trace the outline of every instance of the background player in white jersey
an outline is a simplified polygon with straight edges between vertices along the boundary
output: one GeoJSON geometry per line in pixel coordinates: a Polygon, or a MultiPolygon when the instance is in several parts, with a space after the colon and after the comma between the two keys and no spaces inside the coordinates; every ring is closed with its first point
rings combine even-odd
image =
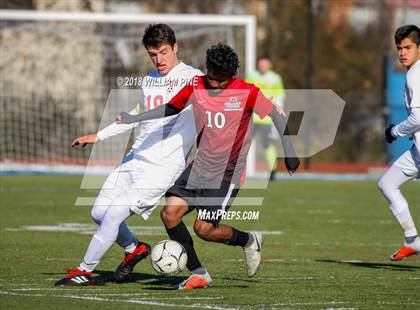
{"type": "Polygon", "coordinates": [[[383,194],[390,204],[390,208],[404,232],[405,240],[404,245],[398,250],[390,256],[390,260],[400,260],[409,256],[420,252],[420,240],[406,200],[400,190],[400,186],[409,181],[420,177],[420,31],[418,27],[413,25],[409,25],[398,28],[395,34],[395,41],[398,51],[399,62],[407,69],[406,83],[404,92],[405,104],[409,115],[405,120],[396,125],[391,124],[385,131],[385,138],[388,143],[392,143],[396,138],[408,135],[412,135],[414,145],[396,160],[383,176],[379,182],[379,187],[383,194]]]}
{"type": "MultiPolygon", "coordinates": [[[[64,278],[56,282],[56,285],[90,285],[95,284],[95,278],[91,273],[114,242],[125,249],[125,258],[114,273],[117,281],[125,280],[131,273],[135,265],[150,253],[150,246],[145,243],[138,241],[126,225],[125,220],[130,216],[136,213],[146,220],[157,206],[162,196],[178,177],[185,167],[185,160],[195,140],[196,131],[191,108],[177,116],[140,123],[140,133],[133,144],[131,152],[124,158],[122,164],[111,172],[103,186],[96,200],[91,213],[93,220],[100,225],[98,230],[92,238],[83,260],[77,268],[71,269],[64,278]]],[[[141,104],[129,113],[136,114],[141,110],[150,110],[167,102],[194,76],[202,75],[201,71],[193,68],[178,60],[177,53],[178,48],[173,30],[167,24],[157,24],[146,27],[143,39],[143,44],[147,50],[152,61],[156,68],[143,79],[141,104]]],[[[114,123],[95,134],[79,137],[73,142],[72,146],[84,145],[104,140],[132,129],[139,124],[127,125],[114,123]]]]}

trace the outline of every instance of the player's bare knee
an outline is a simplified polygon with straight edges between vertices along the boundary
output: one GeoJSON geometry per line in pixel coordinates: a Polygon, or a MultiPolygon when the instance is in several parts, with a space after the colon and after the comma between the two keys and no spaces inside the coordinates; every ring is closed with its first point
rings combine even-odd
{"type": "Polygon", "coordinates": [[[169,224],[174,222],[178,222],[181,218],[182,216],[179,211],[177,206],[169,205],[167,205],[161,210],[160,215],[160,216],[162,220],[165,224],[169,224]]]}
{"type": "Polygon", "coordinates": [[[169,221],[170,217],[170,213],[166,210],[166,205],[165,207],[161,209],[160,214],[161,220],[165,223],[167,223],[169,221]]]}
{"type": "Polygon", "coordinates": [[[181,198],[174,196],[170,196],[172,197],[167,197],[166,201],[166,205],[162,209],[160,215],[163,222],[164,222],[166,226],[167,224],[171,226],[176,223],[179,223],[184,215],[189,211],[188,204],[187,205],[186,201],[181,198]]]}

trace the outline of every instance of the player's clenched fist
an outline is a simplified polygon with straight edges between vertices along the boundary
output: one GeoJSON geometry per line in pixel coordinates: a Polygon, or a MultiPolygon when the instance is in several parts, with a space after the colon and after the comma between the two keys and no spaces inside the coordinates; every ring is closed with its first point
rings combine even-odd
{"type": "Polygon", "coordinates": [[[74,147],[79,146],[77,145],[82,145],[82,147],[84,147],[88,144],[92,144],[97,142],[98,141],[97,134],[89,134],[91,135],[87,135],[79,137],[72,142],[71,146],[74,147]]]}
{"type": "Polygon", "coordinates": [[[281,106],[275,105],[277,112],[282,116],[286,116],[286,115],[285,111],[280,107],[281,106]]]}

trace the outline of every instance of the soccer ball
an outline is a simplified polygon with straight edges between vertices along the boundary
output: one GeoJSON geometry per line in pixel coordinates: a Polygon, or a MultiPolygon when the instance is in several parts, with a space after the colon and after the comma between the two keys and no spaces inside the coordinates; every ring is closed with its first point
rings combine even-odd
{"type": "Polygon", "coordinates": [[[187,261],[187,255],[185,250],[183,246],[179,243],[175,241],[171,240],[164,240],[157,243],[153,248],[151,254],[151,263],[153,268],[157,273],[162,274],[167,276],[171,276],[177,274],[185,268],[187,261]]]}

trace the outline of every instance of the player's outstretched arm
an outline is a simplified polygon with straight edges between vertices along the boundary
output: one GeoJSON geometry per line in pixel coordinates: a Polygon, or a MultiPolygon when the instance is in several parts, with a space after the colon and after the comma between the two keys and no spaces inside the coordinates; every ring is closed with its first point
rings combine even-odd
{"type": "Polygon", "coordinates": [[[123,112],[122,111],[116,120],[117,123],[128,124],[145,121],[148,120],[156,119],[173,115],[177,114],[181,112],[181,110],[170,104],[166,104],[154,109],[137,115],[133,115],[123,112]]]}
{"type": "Polygon", "coordinates": [[[386,140],[389,144],[390,143],[394,140],[399,137],[403,137],[412,133],[416,132],[420,130],[420,107],[415,107],[410,110],[410,112],[409,116],[405,120],[394,126],[392,124],[387,128],[388,132],[386,130],[385,132],[386,140]],[[390,135],[394,139],[391,142],[387,140],[390,135]]]}
{"type": "Polygon", "coordinates": [[[84,147],[88,144],[93,144],[99,141],[97,134],[91,134],[83,136],[77,138],[72,142],[71,147],[75,147],[81,145],[84,147]]]}
{"type": "Polygon", "coordinates": [[[281,138],[285,156],[285,164],[288,171],[291,176],[298,168],[300,164],[300,160],[297,157],[291,140],[287,126],[287,120],[284,113],[274,106],[270,115],[271,119],[272,118],[274,126],[275,126],[281,138]]]}

